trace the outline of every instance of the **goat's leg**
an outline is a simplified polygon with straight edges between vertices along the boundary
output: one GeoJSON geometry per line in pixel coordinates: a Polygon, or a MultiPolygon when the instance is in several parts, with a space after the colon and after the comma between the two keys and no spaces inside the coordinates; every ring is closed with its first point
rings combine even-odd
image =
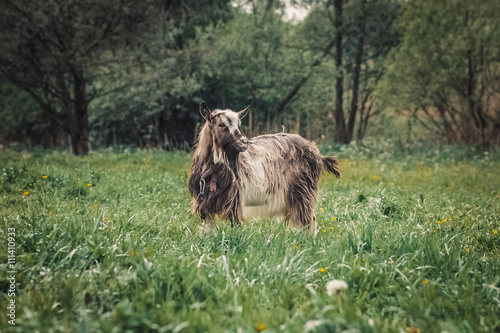
{"type": "Polygon", "coordinates": [[[286,212],[287,220],[290,226],[299,228],[308,227],[310,233],[315,235],[316,227],[316,218],[314,214],[313,209],[316,201],[316,197],[314,196],[314,192],[299,191],[294,193],[292,191],[289,195],[287,199],[287,207],[286,212]]]}

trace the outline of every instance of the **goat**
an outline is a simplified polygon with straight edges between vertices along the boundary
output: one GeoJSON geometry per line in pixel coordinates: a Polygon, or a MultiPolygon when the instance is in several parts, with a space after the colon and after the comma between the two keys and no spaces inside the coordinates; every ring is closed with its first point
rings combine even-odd
{"type": "Polygon", "coordinates": [[[248,113],[249,107],[237,112],[228,109],[224,110],[216,109],[212,111],[203,102],[200,106],[200,112],[206,121],[201,129],[196,143],[188,186],[192,199],[193,211],[201,216],[205,229],[213,226],[215,216],[231,220],[232,224],[242,222],[250,217],[275,216],[284,216],[286,221],[293,227],[309,227],[310,232],[314,233],[316,229],[316,220],[313,212],[316,201],[319,177],[323,170],[333,173],[337,178],[341,176],[338,163],[334,158],[321,156],[315,144],[296,134],[281,133],[262,135],[249,139],[240,132],[241,120],[248,113]]]}

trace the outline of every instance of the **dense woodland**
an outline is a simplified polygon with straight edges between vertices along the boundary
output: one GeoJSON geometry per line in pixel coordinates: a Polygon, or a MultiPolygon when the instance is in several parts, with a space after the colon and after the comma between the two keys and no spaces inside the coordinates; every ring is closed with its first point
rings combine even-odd
{"type": "Polygon", "coordinates": [[[203,100],[213,107],[241,109],[251,104],[251,112],[244,122],[244,132],[250,136],[282,130],[299,133],[308,138],[346,144],[371,136],[384,137],[392,127],[417,128],[420,136],[447,143],[462,142],[480,146],[500,145],[500,1],[432,0],[344,0],[304,1],[250,0],[246,1],[202,0],[51,0],[47,1],[5,0],[1,3],[0,18],[3,32],[0,44],[0,144],[70,150],[76,155],[87,155],[90,149],[111,146],[133,146],[141,148],[190,149],[202,119],[197,110],[203,100]],[[288,19],[287,14],[291,7],[308,14],[304,19],[288,19]]]}

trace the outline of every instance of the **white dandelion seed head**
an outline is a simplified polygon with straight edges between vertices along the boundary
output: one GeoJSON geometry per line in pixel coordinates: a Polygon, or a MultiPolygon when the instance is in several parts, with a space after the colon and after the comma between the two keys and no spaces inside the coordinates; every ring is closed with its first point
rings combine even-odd
{"type": "Polygon", "coordinates": [[[326,285],[327,293],[329,296],[333,296],[347,289],[348,287],[347,283],[341,280],[330,280],[326,285]]]}

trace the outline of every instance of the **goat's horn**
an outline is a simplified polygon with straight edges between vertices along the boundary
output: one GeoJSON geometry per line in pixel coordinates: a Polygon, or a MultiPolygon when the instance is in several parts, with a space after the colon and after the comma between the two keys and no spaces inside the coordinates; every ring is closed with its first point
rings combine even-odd
{"type": "Polygon", "coordinates": [[[238,112],[237,112],[240,119],[243,119],[248,113],[250,109],[250,105],[249,104],[246,108],[238,112]]]}

